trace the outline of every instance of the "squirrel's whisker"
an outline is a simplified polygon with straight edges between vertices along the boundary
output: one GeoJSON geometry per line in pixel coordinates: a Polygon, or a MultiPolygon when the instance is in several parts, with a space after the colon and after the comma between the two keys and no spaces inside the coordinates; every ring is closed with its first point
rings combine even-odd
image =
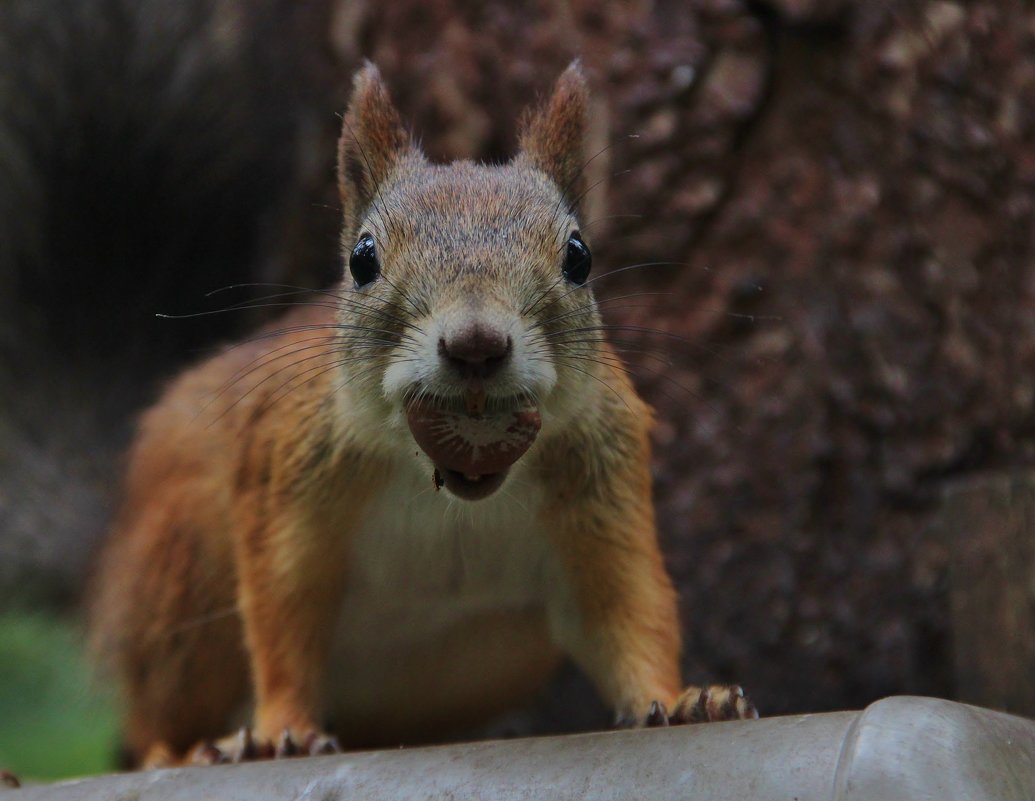
{"type": "MultiPolygon", "coordinates": [[[[557,362],[562,364],[566,367],[594,379],[604,386],[616,396],[631,413],[632,410],[628,403],[617,390],[600,377],[589,371],[576,366],[569,360],[564,357],[557,357],[557,362]]],[[[530,357],[530,361],[540,359],[540,357],[530,357]]]]}
{"type": "Polygon", "coordinates": [[[278,302],[276,303],[259,303],[248,306],[233,306],[219,309],[180,314],[156,313],[156,317],[164,319],[179,320],[210,316],[227,313],[244,309],[269,308],[304,306],[320,307],[336,309],[338,306],[329,302],[278,302]]]}
{"type": "MultiPolygon", "coordinates": [[[[395,316],[375,307],[360,302],[354,298],[325,291],[305,289],[304,288],[291,291],[277,293],[257,298],[252,298],[227,307],[226,310],[256,308],[260,302],[301,294],[319,294],[326,295],[338,302],[330,305],[331,308],[339,308],[343,305],[366,310],[375,315],[398,324],[406,328],[418,329],[413,323],[395,316]]],[[[408,312],[402,310],[412,319],[416,319],[408,312]]],[[[292,302],[293,306],[305,304],[292,302]]]]}
{"type": "Polygon", "coordinates": [[[256,365],[260,367],[265,366],[288,355],[314,347],[322,347],[316,344],[290,351],[286,354],[282,353],[274,358],[268,358],[275,354],[308,342],[323,342],[327,348],[334,343],[340,341],[338,337],[332,334],[322,336],[305,338],[298,340],[292,341],[263,353],[240,368],[216,392],[221,393],[226,388],[233,385],[239,378],[245,377],[254,370],[249,369],[256,365]]]}
{"type": "MultiPolygon", "coordinates": [[[[324,354],[324,356],[338,357],[332,362],[316,365],[300,372],[290,378],[271,392],[266,400],[258,407],[256,414],[260,415],[268,412],[271,408],[296,390],[326,374],[347,364],[369,358],[361,355],[352,355],[341,359],[339,354],[324,354]],[[294,385],[292,383],[311,373],[316,373],[294,385]]],[[[349,377],[345,383],[349,382],[358,376],[363,375],[381,367],[380,363],[375,362],[367,368],[349,377]]],[[[318,357],[310,357],[300,361],[307,361],[311,358],[320,358],[318,357]]]]}
{"type": "Polygon", "coordinates": [[[612,214],[591,219],[582,224],[582,229],[588,229],[599,223],[604,222],[609,220],[626,218],[633,219],[642,219],[645,215],[637,214],[612,214]]]}
{"type": "MultiPolygon", "coordinates": [[[[602,299],[594,300],[561,314],[536,322],[541,328],[555,322],[585,313],[589,310],[607,305],[608,306],[619,301],[633,298],[651,296],[669,296],[674,293],[657,291],[658,292],[638,292],[602,299]]],[[[619,308],[651,308],[650,306],[642,305],[624,304],[619,308]]]]}
{"type": "MultiPolygon", "coordinates": [[[[724,354],[714,347],[682,337],[673,333],[647,327],[624,325],[602,325],[602,326],[584,328],[580,333],[585,333],[593,331],[622,331],[652,335],[658,335],[677,340],[686,346],[705,353],[726,364],[733,365],[737,362],[724,354]]],[[[620,344],[627,344],[646,345],[643,340],[620,339],[612,337],[605,338],[601,337],[600,341],[608,341],[620,344]]],[[[543,335],[544,340],[557,344],[567,341],[548,335],[543,335]]],[[[590,341],[580,337],[572,342],[590,341]]],[[[569,329],[574,333],[576,329],[569,329]]],[[[569,332],[560,332],[564,334],[569,332]]]]}
{"type": "MultiPolygon", "coordinates": [[[[238,370],[223,386],[219,388],[205,408],[225,393],[228,389],[254,373],[282,359],[318,348],[322,348],[328,351],[333,350],[339,353],[346,353],[339,346],[349,344],[356,335],[336,335],[313,337],[292,342],[261,355],[238,370]],[[321,340],[322,344],[308,345],[274,356],[277,352],[303,343],[321,340]]],[[[378,344],[413,352],[412,347],[405,345],[397,345],[390,341],[380,340],[371,340],[378,344]]],[[[359,344],[366,344],[370,338],[359,338],[359,344]]],[[[354,342],[351,347],[356,347],[354,342]]]]}
{"type": "MultiPolygon", "coordinates": [[[[242,402],[268,382],[284,372],[307,362],[317,359],[331,357],[339,360],[342,356],[341,351],[331,350],[325,350],[323,352],[302,358],[280,367],[268,374],[248,388],[222,411],[217,417],[208,424],[209,427],[219,421],[242,402]]],[[[195,420],[220,397],[227,390],[222,390],[217,396],[209,401],[195,417],[195,420]]],[[[354,355],[349,358],[355,359],[363,358],[359,355],[354,355]]],[[[274,393],[285,385],[281,384],[274,393]]],[[[239,383],[243,378],[233,383],[239,383]]],[[[293,378],[288,380],[288,384],[293,378]]]]}

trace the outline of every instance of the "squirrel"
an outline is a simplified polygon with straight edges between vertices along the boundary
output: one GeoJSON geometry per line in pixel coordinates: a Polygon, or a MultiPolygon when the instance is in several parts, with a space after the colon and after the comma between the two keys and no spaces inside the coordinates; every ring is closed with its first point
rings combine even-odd
{"type": "Polygon", "coordinates": [[[649,465],[652,416],[607,341],[590,284],[591,250],[580,216],[589,96],[581,66],[575,61],[558,79],[548,99],[524,118],[516,157],[506,164],[430,163],[408,135],[377,68],[368,62],[355,76],[338,146],[338,181],[343,211],[341,242],[348,268],[340,283],[268,327],[180,375],[142,419],[128,458],[124,498],[98,563],[91,607],[91,641],[125,693],[125,745],[135,765],[185,759],[204,762],[431,740],[492,717],[532,697],[566,655],[586,674],[620,723],[637,726],[758,717],[754,707],[738,686],[683,687],[679,669],[680,637],[676,599],[656,538],[649,465]]]}

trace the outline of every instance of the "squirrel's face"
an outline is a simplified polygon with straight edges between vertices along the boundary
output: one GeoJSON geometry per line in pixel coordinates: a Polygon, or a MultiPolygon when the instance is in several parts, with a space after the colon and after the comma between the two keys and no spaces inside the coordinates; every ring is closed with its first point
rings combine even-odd
{"type": "Polygon", "coordinates": [[[347,215],[342,238],[348,269],[342,281],[340,323],[351,335],[350,350],[364,358],[344,358],[345,380],[358,386],[358,395],[381,407],[389,430],[394,419],[405,419],[407,432],[435,466],[435,478],[456,496],[471,500],[489,496],[504,483],[508,470],[533,446],[541,428],[560,424],[574,413],[584,384],[594,379],[588,356],[595,351],[601,321],[587,281],[592,258],[577,218],[586,89],[576,67],[563,75],[549,104],[532,119],[522,136],[522,152],[510,165],[486,166],[465,162],[433,166],[408,142],[375,69],[369,66],[358,76],[339,151],[339,177],[347,215]]]}

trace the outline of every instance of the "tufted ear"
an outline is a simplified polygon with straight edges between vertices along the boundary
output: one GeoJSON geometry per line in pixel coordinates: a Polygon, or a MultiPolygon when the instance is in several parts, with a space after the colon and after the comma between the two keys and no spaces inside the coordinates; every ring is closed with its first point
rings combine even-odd
{"type": "Polygon", "coordinates": [[[554,181],[569,206],[574,208],[582,197],[584,180],[583,175],[585,144],[588,123],[589,95],[587,84],[578,61],[573,61],[558,79],[548,100],[541,106],[527,115],[520,137],[521,152],[518,158],[541,170],[554,181]]]}
{"type": "Polygon", "coordinates": [[[338,182],[347,228],[357,223],[376,199],[379,189],[403,156],[415,150],[393,104],[377,67],[368,61],[354,77],[352,94],[344,119],[338,147],[338,182]]]}

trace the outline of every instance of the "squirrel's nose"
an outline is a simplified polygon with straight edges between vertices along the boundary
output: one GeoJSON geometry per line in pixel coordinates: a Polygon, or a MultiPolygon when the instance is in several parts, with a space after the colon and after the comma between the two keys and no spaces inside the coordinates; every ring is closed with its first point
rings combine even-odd
{"type": "Polygon", "coordinates": [[[448,365],[458,371],[465,377],[488,378],[497,372],[505,365],[512,351],[512,341],[509,335],[495,328],[479,323],[475,323],[443,335],[439,341],[439,355],[448,365]]]}

